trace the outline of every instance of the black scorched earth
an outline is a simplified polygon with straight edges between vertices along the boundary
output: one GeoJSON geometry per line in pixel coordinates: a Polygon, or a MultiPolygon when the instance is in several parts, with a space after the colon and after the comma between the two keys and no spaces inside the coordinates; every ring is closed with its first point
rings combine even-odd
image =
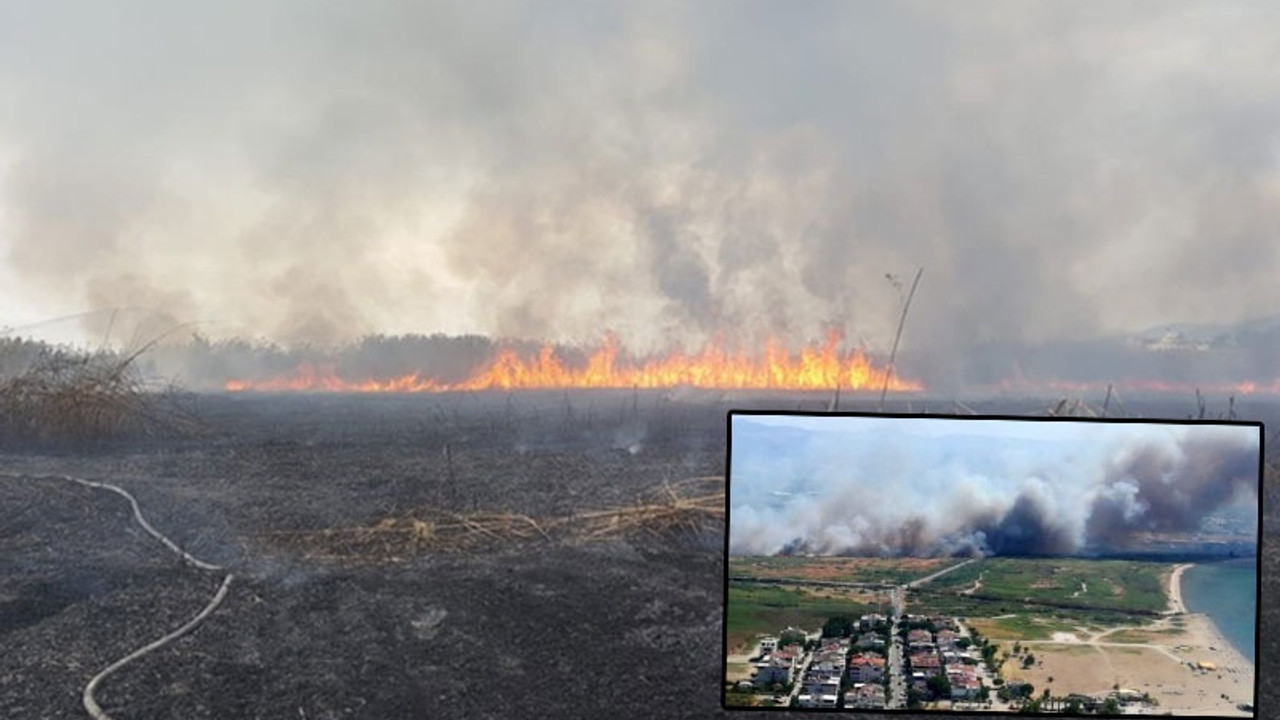
{"type": "MultiPolygon", "coordinates": [[[[110,718],[366,718],[380,720],[431,717],[706,717],[720,713],[725,413],[731,406],[823,410],[829,400],[813,396],[738,402],[710,394],[584,392],[421,396],[207,396],[199,399],[200,432],[172,438],[78,447],[9,447],[0,460],[0,718],[87,718],[86,685],[119,660],[209,613],[189,631],[99,678],[91,698],[110,718]]],[[[983,412],[1035,412],[1024,403],[983,412]]]]}

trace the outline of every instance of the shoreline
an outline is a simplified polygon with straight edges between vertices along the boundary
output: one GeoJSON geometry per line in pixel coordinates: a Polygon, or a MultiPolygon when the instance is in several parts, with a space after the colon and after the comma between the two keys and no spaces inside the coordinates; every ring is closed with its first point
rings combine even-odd
{"type": "Polygon", "coordinates": [[[1181,579],[1184,572],[1190,568],[1194,567],[1195,563],[1183,563],[1174,567],[1171,574],[1167,591],[1169,598],[1169,607],[1164,613],[1170,615],[1187,613],[1187,609],[1182,598],[1181,587],[1181,579]]]}
{"type": "Polygon", "coordinates": [[[1149,696],[1158,702],[1150,714],[1248,716],[1236,706],[1246,702],[1256,706],[1255,664],[1230,642],[1208,614],[1188,611],[1181,589],[1182,574],[1195,564],[1186,563],[1175,566],[1167,577],[1169,608],[1152,622],[1086,633],[1079,627],[1076,633],[1060,632],[1045,640],[1021,640],[1023,646],[1032,648],[1038,661],[1033,667],[1005,666],[1006,678],[1029,681],[1037,688],[1051,688],[1055,694],[1077,692],[1101,698],[1116,687],[1149,696]]]}
{"type": "Polygon", "coordinates": [[[1211,645],[1226,655],[1233,655],[1234,665],[1246,664],[1252,669],[1254,665],[1235,644],[1230,641],[1207,613],[1193,612],[1189,611],[1182,596],[1181,587],[1182,576],[1185,571],[1195,566],[1195,562],[1177,565],[1171,574],[1169,591],[1171,608],[1170,614],[1176,617],[1181,616],[1189,619],[1199,618],[1203,624],[1202,634],[1212,641],[1211,645]]]}

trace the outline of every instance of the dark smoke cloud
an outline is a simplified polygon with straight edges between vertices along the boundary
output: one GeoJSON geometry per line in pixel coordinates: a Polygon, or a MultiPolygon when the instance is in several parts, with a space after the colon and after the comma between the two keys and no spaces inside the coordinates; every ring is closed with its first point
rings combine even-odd
{"type": "Polygon", "coordinates": [[[742,554],[793,553],[899,555],[1058,555],[1130,547],[1139,532],[1196,533],[1207,515],[1257,501],[1259,443],[1256,427],[998,423],[1000,430],[974,432],[972,423],[942,420],[924,421],[900,431],[892,420],[863,421],[838,430],[829,421],[825,429],[798,431],[741,422],[735,426],[731,476],[730,550],[742,554]]]}
{"type": "Polygon", "coordinates": [[[1114,460],[1093,504],[1087,531],[1089,537],[1105,544],[1122,544],[1135,529],[1156,532],[1183,532],[1194,529],[1208,510],[1216,509],[1240,493],[1256,492],[1258,468],[1258,448],[1249,446],[1227,444],[1219,440],[1190,439],[1181,444],[1177,454],[1150,447],[1133,448],[1114,460]]]}
{"type": "MultiPolygon", "coordinates": [[[[1009,351],[975,361],[975,349],[1084,342],[1173,320],[1235,322],[1280,308],[1277,186],[1280,67],[1280,8],[1266,2],[1020,2],[863,4],[507,2],[466,3],[217,3],[201,7],[134,1],[120,3],[58,2],[0,8],[0,280],[9,285],[0,312],[28,315],[62,302],[93,309],[147,305],[157,327],[199,320],[205,332],[319,346],[350,341],[370,333],[445,332],[585,342],[612,328],[642,353],[675,342],[697,344],[721,331],[747,344],[773,333],[797,345],[833,326],[882,353],[892,340],[900,296],[883,278],[928,267],[902,346],[903,366],[943,389],[988,376],[1008,377],[1009,351]]],[[[110,315],[95,314],[85,334],[98,340],[110,315]]]]}

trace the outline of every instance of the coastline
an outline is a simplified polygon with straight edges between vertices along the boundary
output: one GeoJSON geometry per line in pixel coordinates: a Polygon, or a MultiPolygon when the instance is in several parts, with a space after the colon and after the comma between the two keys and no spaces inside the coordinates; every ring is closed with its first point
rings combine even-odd
{"type": "Polygon", "coordinates": [[[1257,704],[1254,695],[1256,667],[1226,637],[1207,614],[1187,611],[1180,581],[1192,564],[1175,565],[1168,577],[1169,608],[1157,620],[1137,625],[1090,631],[1079,627],[1076,632],[1056,632],[1050,640],[1021,640],[1023,646],[1033,648],[1038,661],[1034,667],[1024,669],[1013,663],[1005,666],[1008,679],[1028,680],[1037,688],[1052,688],[1055,693],[1077,692],[1101,697],[1116,687],[1150,695],[1160,704],[1151,710],[1152,714],[1239,716],[1250,715],[1236,708],[1239,703],[1257,704]]]}
{"type": "Polygon", "coordinates": [[[1195,566],[1194,562],[1176,566],[1170,578],[1169,592],[1171,609],[1170,614],[1183,616],[1189,619],[1199,619],[1199,636],[1209,642],[1202,643],[1207,647],[1211,646],[1223,655],[1230,656],[1231,664],[1237,666],[1246,665],[1252,668],[1253,664],[1238,647],[1228,640],[1214,621],[1207,613],[1193,613],[1186,608],[1181,589],[1182,576],[1185,571],[1195,566]]]}
{"type": "Polygon", "coordinates": [[[1169,608],[1165,614],[1178,614],[1187,612],[1182,596],[1181,589],[1181,579],[1184,572],[1194,566],[1194,563],[1184,563],[1174,567],[1169,580],[1169,585],[1167,592],[1169,599],[1169,608]]]}
{"type": "MultiPolygon", "coordinates": [[[[1182,597],[1181,582],[1183,573],[1195,564],[1178,565],[1170,577],[1170,605],[1176,608],[1174,616],[1185,618],[1185,634],[1191,652],[1199,652],[1200,657],[1186,659],[1191,662],[1206,660],[1215,664],[1217,668],[1216,677],[1221,679],[1222,691],[1228,695],[1241,694],[1250,698],[1250,704],[1257,704],[1253,693],[1256,667],[1234,644],[1230,642],[1208,614],[1189,612],[1182,597]]],[[[1217,705],[1216,700],[1212,705],[1186,708],[1194,711],[1205,710],[1217,705]]]]}

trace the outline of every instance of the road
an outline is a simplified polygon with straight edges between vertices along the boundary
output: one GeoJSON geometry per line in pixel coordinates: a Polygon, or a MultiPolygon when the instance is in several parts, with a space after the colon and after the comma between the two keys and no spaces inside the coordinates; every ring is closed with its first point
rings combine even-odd
{"type": "MultiPolygon", "coordinates": [[[[793,687],[789,696],[787,706],[793,706],[803,687],[803,680],[808,668],[811,663],[815,653],[811,652],[804,652],[802,659],[802,663],[799,669],[794,675],[793,687]]],[[[816,637],[820,637],[820,634],[806,636],[808,640],[816,637]]]]}
{"type": "Polygon", "coordinates": [[[927,576],[908,583],[906,587],[913,588],[933,580],[943,575],[951,572],[975,561],[975,557],[952,566],[945,568],[927,576]]]}
{"type": "Polygon", "coordinates": [[[909,588],[914,588],[975,561],[971,558],[906,584],[895,587],[891,592],[893,608],[891,628],[891,642],[888,655],[888,671],[891,678],[887,703],[887,708],[906,708],[906,684],[902,642],[898,634],[900,620],[906,611],[906,593],[909,588]]]}
{"type": "Polygon", "coordinates": [[[893,607],[888,656],[888,670],[890,677],[889,693],[886,699],[887,708],[904,708],[906,704],[906,687],[904,675],[904,660],[902,654],[902,646],[898,631],[900,619],[905,611],[905,586],[900,586],[891,591],[891,598],[893,607]]]}

